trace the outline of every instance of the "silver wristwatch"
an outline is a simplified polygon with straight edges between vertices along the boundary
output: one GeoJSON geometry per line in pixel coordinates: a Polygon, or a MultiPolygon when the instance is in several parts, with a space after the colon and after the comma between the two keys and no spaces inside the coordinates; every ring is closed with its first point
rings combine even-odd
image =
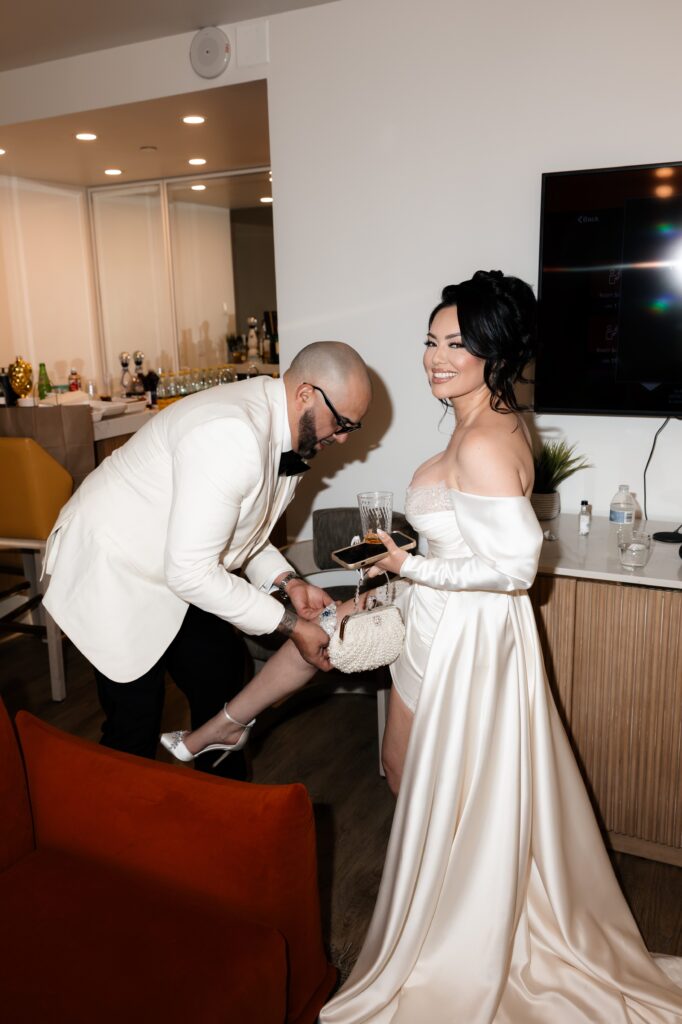
{"type": "Polygon", "coordinates": [[[287,597],[287,588],[290,582],[294,579],[301,579],[295,571],[288,571],[276,585],[280,593],[283,597],[287,597]]]}

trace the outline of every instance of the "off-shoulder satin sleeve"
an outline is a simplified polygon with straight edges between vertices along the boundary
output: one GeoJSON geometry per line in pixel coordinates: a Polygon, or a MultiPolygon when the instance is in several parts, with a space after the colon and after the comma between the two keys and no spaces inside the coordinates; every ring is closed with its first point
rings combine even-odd
{"type": "Polygon", "coordinates": [[[529,500],[524,497],[494,497],[475,495],[452,490],[451,494],[456,518],[463,540],[471,551],[470,555],[450,559],[409,555],[401,567],[401,576],[430,587],[447,590],[486,590],[505,592],[529,588],[535,578],[542,542],[542,532],[529,500]]]}

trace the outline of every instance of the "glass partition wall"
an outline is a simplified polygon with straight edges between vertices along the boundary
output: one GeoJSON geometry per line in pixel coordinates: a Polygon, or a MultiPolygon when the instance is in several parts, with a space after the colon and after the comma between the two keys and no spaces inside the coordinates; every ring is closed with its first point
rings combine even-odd
{"type": "Polygon", "coordinates": [[[229,361],[227,339],[247,333],[247,317],[256,317],[260,324],[265,310],[276,310],[272,208],[260,200],[271,195],[269,168],[140,183],[121,187],[103,187],[89,190],[98,295],[104,380],[116,391],[121,375],[120,352],[144,351],[146,367],[213,380],[219,378],[219,368],[229,361]]]}

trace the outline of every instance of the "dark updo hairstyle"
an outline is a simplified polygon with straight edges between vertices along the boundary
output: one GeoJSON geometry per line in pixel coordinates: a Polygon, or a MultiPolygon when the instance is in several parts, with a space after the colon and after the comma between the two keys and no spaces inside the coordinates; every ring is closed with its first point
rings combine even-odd
{"type": "Polygon", "coordinates": [[[456,307],[462,340],[467,350],[475,356],[485,360],[484,381],[491,393],[490,404],[498,412],[521,411],[514,390],[514,382],[530,383],[529,379],[523,376],[523,370],[535,353],[537,309],[537,302],[530,286],[516,277],[506,276],[500,271],[482,271],[478,270],[471,279],[443,288],[441,301],[432,312],[429,321],[429,329],[436,315],[444,308],[456,307]]]}

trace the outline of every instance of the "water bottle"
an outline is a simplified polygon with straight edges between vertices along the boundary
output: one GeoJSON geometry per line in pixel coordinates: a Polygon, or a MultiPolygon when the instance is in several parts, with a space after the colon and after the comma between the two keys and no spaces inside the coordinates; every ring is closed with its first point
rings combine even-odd
{"type": "Polygon", "coordinates": [[[627,484],[619,485],[618,491],[611,500],[609,518],[610,523],[620,526],[632,526],[635,518],[635,503],[627,484]]]}

